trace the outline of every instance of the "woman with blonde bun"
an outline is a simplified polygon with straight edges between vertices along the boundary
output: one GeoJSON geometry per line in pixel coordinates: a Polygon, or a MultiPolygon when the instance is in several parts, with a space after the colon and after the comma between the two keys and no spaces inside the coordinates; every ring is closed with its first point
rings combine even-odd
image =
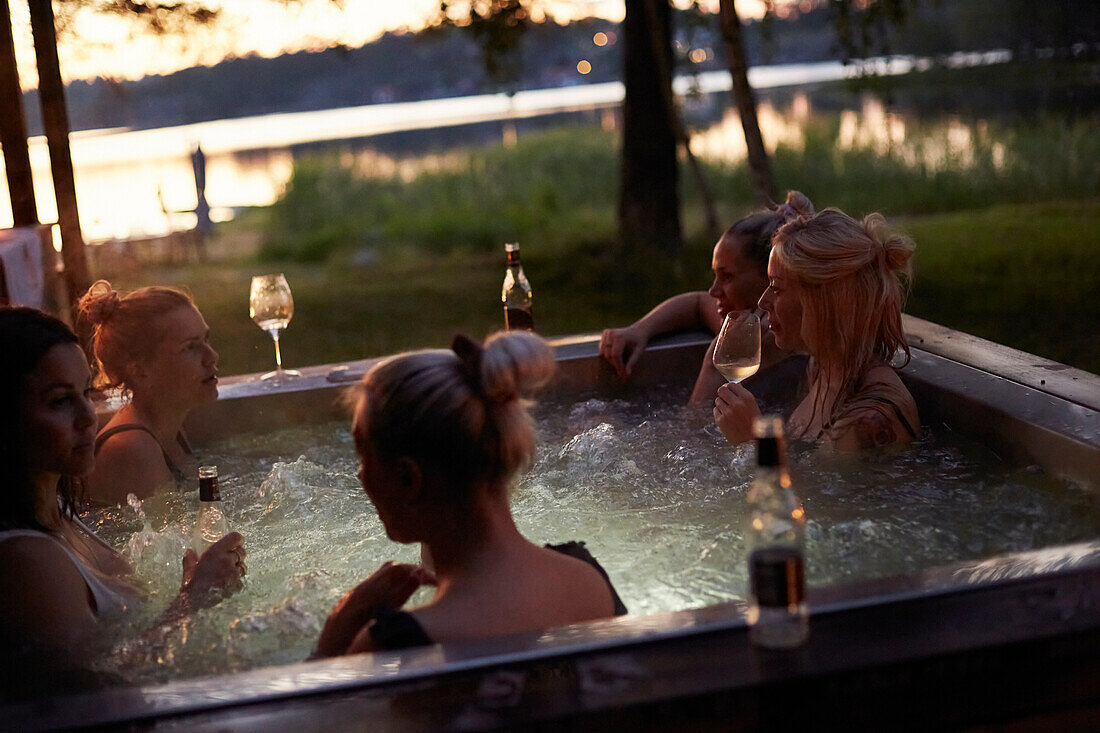
{"type": "MultiPolygon", "coordinates": [[[[797,216],[813,214],[814,208],[808,197],[797,191],[790,191],[784,203],[773,209],[751,214],[732,224],[715,244],[712,258],[713,282],[709,290],[683,293],[664,301],[639,320],[625,328],[603,330],[599,347],[600,355],[610,363],[620,377],[628,378],[650,339],[662,334],[706,329],[717,336],[726,313],[753,309],[767,285],[767,264],[774,234],[787,221],[797,216]]],[[[690,399],[692,403],[711,402],[718,388],[727,381],[714,367],[711,359],[714,346],[713,340],[707,351],[690,399]]],[[[762,345],[762,369],[766,369],[789,356],[765,333],[762,345]]]]}
{"type": "Polygon", "coordinates": [[[79,301],[79,314],[91,332],[91,348],[97,373],[96,386],[122,389],[131,398],[96,436],[96,469],[84,480],[87,499],[100,503],[123,503],[130,492],[142,499],[165,487],[184,482],[195,475],[196,465],[182,428],[185,417],[195,406],[217,400],[217,353],[209,343],[209,328],[191,298],[184,292],[169,287],[144,287],[122,296],[107,281],[99,280],[79,301]]]}
{"type": "MultiPolygon", "coordinates": [[[[903,367],[910,357],[900,318],[911,275],[912,240],[890,232],[882,215],[872,213],[859,222],[837,209],[827,209],[817,214],[793,218],[776,233],[768,266],[769,285],[758,303],[769,315],[769,327],[779,348],[810,354],[808,392],[789,417],[788,430],[792,437],[815,441],[848,451],[908,443],[918,436],[920,424],[916,404],[893,367],[900,355],[903,367]]],[[[760,413],[755,400],[742,387],[730,384],[719,389],[714,408],[715,421],[731,444],[750,440],[752,419],[760,413]]]]}
{"type": "Polygon", "coordinates": [[[509,505],[511,482],[532,462],[536,435],[522,395],[548,381],[554,366],[547,343],[533,334],[515,332],[492,335],[484,345],[456,336],[451,350],[418,351],[395,356],[374,367],[358,386],[352,433],[361,463],[358,476],[392,541],[421,544],[433,568],[387,563],[336,603],[322,631],[315,656],[327,656],[401,648],[538,630],[627,612],[603,571],[581,543],[540,547],[523,538],[514,522],[509,505]],[[434,599],[408,612],[399,610],[418,586],[435,585],[434,599]]]}

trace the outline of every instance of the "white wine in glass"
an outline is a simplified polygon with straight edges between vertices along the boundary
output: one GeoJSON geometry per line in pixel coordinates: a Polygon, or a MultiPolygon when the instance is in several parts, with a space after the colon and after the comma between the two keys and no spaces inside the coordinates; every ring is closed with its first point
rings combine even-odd
{"type": "Polygon", "coordinates": [[[712,357],[715,368],[731,383],[737,383],[757,372],[761,361],[761,326],[759,317],[754,311],[733,311],[725,316],[722,327],[716,340],[712,357]]]}
{"type": "Polygon", "coordinates": [[[288,325],[293,315],[294,306],[290,288],[283,274],[256,276],[252,277],[249,306],[249,313],[252,320],[262,329],[271,335],[275,344],[276,370],[263,375],[262,380],[301,376],[298,371],[284,369],[281,362],[280,341],[281,333],[288,325]]]}

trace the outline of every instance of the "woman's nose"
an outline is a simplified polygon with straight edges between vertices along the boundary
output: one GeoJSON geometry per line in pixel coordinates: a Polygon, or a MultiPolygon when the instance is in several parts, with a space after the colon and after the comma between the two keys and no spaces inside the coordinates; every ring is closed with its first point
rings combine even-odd
{"type": "Polygon", "coordinates": [[[206,349],[206,363],[216,364],[219,358],[218,352],[214,349],[212,345],[207,344],[206,349]]]}
{"type": "Polygon", "coordinates": [[[97,417],[94,404],[90,398],[82,397],[79,402],[79,409],[76,417],[78,426],[82,428],[97,423],[97,417]]]}
{"type": "Polygon", "coordinates": [[[759,308],[765,311],[770,311],[771,300],[770,295],[770,288],[766,288],[760,297],[757,304],[759,308]]]}

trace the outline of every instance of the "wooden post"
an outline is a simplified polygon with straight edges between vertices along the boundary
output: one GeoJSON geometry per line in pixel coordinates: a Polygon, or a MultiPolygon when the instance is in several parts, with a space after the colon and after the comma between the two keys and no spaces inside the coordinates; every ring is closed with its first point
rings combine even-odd
{"type": "Polygon", "coordinates": [[[27,134],[13,40],[9,0],[0,0],[0,111],[0,146],[3,150],[5,168],[13,220],[15,227],[38,225],[38,219],[27,140],[27,134]]]}
{"type": "Polygon", "coordinates": [[[69,141],[69,127],[59,64],[53,13],[50,0],[29,0],[30,13],[39,81],[39,94],[51,165],[62,243],[62,257],[65,283],[69,305],[73,306],[89,286],[88,269],[79,219],[69,141]]]}

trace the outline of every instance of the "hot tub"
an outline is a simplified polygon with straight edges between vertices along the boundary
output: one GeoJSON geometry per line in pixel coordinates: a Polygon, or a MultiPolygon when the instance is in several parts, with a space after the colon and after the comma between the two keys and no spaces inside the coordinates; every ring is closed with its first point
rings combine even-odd
{"type": "MultiPolygon", "coordinates": [[[[371,729],[468,728],[498,726],[751,727],[775,722],[813,724],[827,717],[855,724],[965,725],[1023,718],[1063,724],[1095,718],[1100,706],[1100,537],[1078,543],[924,570],[920,573],[811,588],[812,641],[789,654],[762,654],[749,647],[739,603],[629,617],[483,642],[273,667],[234,674],[37,700],[8,707],[6,720],[22,730],[151,722],[188,728],[344,728],[369,722],[371,729]]],[[[915,319],[905,319],[914,354],[902,376],[917,398],[925,424],[943,425],[976,439],[1016,465],[1035,465],[1095,492],[1100,474],[1100,378],[915,319]]],[[[345,418],[335,397],[370,361],[306,368],[303,378],[276,390],[250,376],[223,380],[220,402],[195,415],[188,428],[195,443],[209,443],[239,432],[263,432],[275,426],[345,418]]],[[[678,337],[653,344],[628,387],[620,384],[597,356],[597,336],[555,339],[558,392],[639,393],[673,376],[690,383],[706,348],[706,337],[678,337]]]]}

